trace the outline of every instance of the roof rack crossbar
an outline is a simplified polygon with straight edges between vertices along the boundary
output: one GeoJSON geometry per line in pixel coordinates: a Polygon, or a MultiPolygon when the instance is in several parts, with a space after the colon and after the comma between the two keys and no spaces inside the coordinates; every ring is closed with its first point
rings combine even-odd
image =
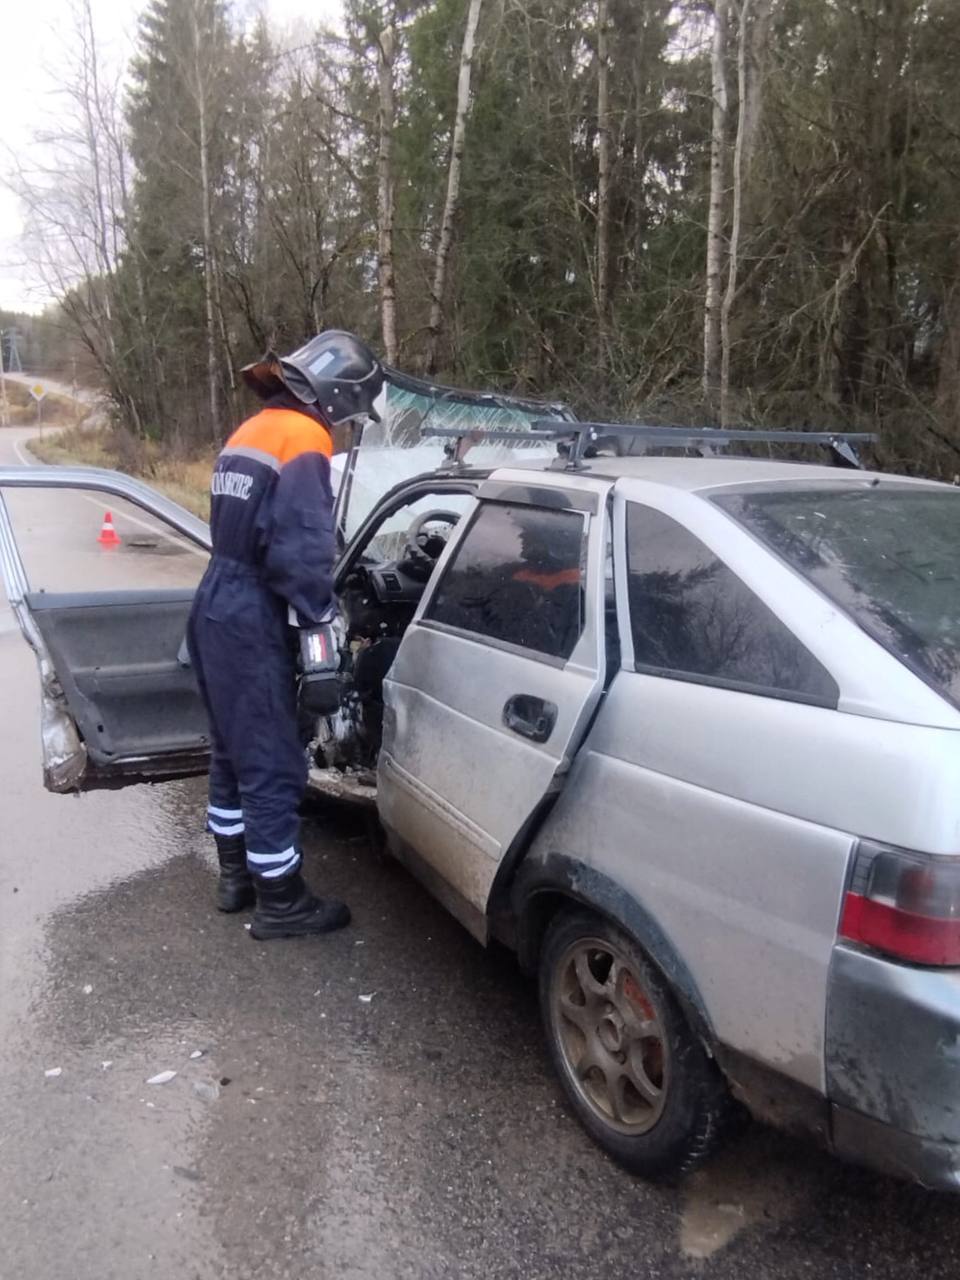
{"type": "Polygon", "coordinates": [[[674,449],[694,449],[708,455],[733,443],[776,444],[805,444],[829,447],[846,466],[862,467],[856,446],[877,442],[876,433],[791,430],[693,428],[633,423],[613,423],[569,421],[557,418],[544,418],[532,420],[528,431],[469,429],[450,427],[424,427],[422,435],[453,441],[445,450],[448,466],[460,466],[469,445],[486,441],[520,443],[557,442],[561,467],[573,470],[580,469],[587,447],[605,437],[623,437],[644,442],[652,447],[674,449]]]}

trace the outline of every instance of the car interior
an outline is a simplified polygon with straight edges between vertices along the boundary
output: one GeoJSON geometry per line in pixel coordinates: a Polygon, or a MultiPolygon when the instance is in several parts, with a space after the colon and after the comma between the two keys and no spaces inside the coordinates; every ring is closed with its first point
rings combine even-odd
{"type": "Polygon", "coordinates": [[[339,584],[338,594],[347,637],[347,650],[341,670],[340,712],[321,722],[314,750],[315,762],[319,768],[374,770],[382,737],[383,683],[428,582],[460,518],[472,503],[472,488],[465,485],[458,490],[447,484],[441,493],[428,488],[406,495],[360,536],[339,584]]]}

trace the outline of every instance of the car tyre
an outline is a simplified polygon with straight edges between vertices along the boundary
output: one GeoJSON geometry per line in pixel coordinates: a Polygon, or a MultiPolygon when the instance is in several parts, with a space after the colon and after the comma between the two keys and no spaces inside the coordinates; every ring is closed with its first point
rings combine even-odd
{"type": "Polygon", "coordinates": [[[635,940],[607,920],[590,912],[578,911],[557,916],[549,926],[540,955],[539,978],[540,1005],[550,1056],[573,1110],[592,1138],[623,1167],[650,1180],[674,1180],[691,1170],[713,1150],[723,1135],[733,1104],[720,1071],[690,1027],[668,985],[635,940]]]}

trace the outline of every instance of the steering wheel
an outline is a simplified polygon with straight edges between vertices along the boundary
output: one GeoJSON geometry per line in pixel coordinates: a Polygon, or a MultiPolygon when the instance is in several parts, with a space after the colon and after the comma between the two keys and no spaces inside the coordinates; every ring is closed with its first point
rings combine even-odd
{"type": "Polygon", "coordinates": [[[403,570],[425,581],[445,547],[450,533],[460,519],[458,513],[442,510],[430,510],[416,517],[407,532],[402,561],[403,570]],[[431,524],[443,524],[449,526],[446,532],[428,531],[427,526],[431,524]]]}

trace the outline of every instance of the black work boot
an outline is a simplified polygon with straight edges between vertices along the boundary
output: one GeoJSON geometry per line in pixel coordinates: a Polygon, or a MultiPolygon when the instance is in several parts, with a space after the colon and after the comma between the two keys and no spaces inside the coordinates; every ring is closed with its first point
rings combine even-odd
{"type": "Polygon", "coordinates": [[[259,940],[324,934],[346,926],[351,918],[349,909],[345,903],[335,899],[326,899],[315,897],[298,870],[280,879],[255,877],[257,905],[252,920],[251,935],[259,940]]]}
{"type": "Polygon", "coordinates": [[[247,869],[245,841],[243,835],[225,836],[215,834],[220,871],[216,900],[217,910],[227,913],[234,913],[254,905],[255,895],[253,880],[247,869]]]}

